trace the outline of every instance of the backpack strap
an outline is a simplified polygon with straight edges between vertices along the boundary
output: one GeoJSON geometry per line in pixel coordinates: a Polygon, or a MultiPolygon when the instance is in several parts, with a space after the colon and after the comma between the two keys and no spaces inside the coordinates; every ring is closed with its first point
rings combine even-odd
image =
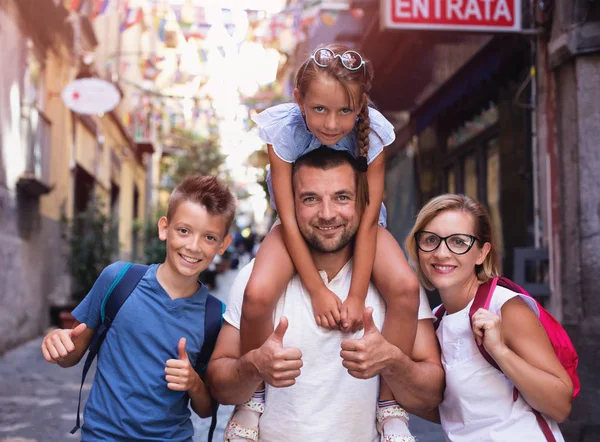
{"type": "Polygon", "coordinates": [[[127,263],[113,281],[103,299],[101,306],[101,323],[90,344],[88,354],[83,367],[80,390],[79,394],[76,424],[70,433],[73,434],[80,428],[80,413],[82,388],[88,371],[92,363],[99,351],[100,347],[104,340],[108,331],[121,307],[146,273],[148,266],[137,264],[127,263]]]}
{"type": "Polygon", "coordinates": [[[434,314],[435,318],[434,323],[434,329],[436,332],[441,323],[441,321],[446,312],[446,310],[443,304],[441,304],[437,309],[434,314]]]}
{"type": "MultiPolygon", "coordinates": [[[[472,325],[472,318],[474,314],[478,309],[482,308],[488,310],[491,302],[493,292],[498,282],[498,278],[494,278],[480,285],[478,289],[470,309],[469,312],[469,318],[472,325]]],[[[499,370],[500,368],[492,357],[488,353],[482,344],[477,344],[478,350],[490,365],[499,370]]]]}
{"type": "MultiPolygon", "coordinates": [[[[215,346],[223,321],[223,315],[225,308],[225,304],[212,295],[208,294],[206,304],[205,319],[204,317],[205,326],[204,341],[195,366],[196,371],[203,375],[206,370],[207,366],[215,346]]],[[[218,402],[211,396],[211,406],[212,416],[207,441],[211,442],[217,423],[218,402]]]]}
{"type": "MultiPolygon", "coordinates": [[[[481,285],[479,287],[472,305],[469,312],[469,317],[472,324],[472,315],[480,308],[489,309],[494,289],[499,285],[508,289],[514,292],[527,295],[527,293],[517,284],[505,277],[496,277],[481,285]]],[[[549,425],[540,412],[532,408],[534,414],[541,430],[548,442],[557,442],[549,425]]],[[[488,353],[482,344],[476,344],[480,353],[490,365],[502,372],[500,368],[493,358],[488,353]]],[[[516,401],[518,397],[518,391],[515,385],[513,389],[513,401],[516,401]]]]}

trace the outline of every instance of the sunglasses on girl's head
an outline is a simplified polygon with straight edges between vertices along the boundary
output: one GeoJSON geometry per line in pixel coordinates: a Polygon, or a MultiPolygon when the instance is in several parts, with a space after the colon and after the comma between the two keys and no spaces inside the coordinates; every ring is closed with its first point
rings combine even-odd
{"type": "Polygon", "coordinates": [[[422,252],[432,252],[440,246],[443,241],[452,254],[461,255],[466,254],[479,239],[474,236],[467,234],[455,234],[444,237],[441,237],[433,232],[423,231],[419,231],[414,234],[417,246],[422,252]]]}
{"type": "Polygon", "coordinates": [[[366,76],[366,63],[358,52],[351,50],[346,51],[342,54],[335,54],[331,49],[321,48],[323,49],[318,49],[310,56],[306,66],[312,60],[320,67],[326,67],[333,63],[337,57],[339,58],[343,66],[350,71],[355,71],[364,66],[364,73],[366,76]]]}

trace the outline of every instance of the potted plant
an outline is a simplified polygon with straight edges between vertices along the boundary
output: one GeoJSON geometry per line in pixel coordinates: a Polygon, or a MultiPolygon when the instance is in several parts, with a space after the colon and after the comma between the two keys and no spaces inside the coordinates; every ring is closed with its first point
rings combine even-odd
{"type": "Polygon", "coordinates": [[[63,238],[67,246],[67,264],[69,273],[72,279],[71,299],[73,306],[59,313],[61,328],[70,328],[74,320],[70,312],[88,293],[104,268],[113,261],[118,251],[118,237],[116,225],[103,209],[104,205],[98,198],[92,198],[85,211],[75,214],[71,221],[63,217],[63,238]]]}

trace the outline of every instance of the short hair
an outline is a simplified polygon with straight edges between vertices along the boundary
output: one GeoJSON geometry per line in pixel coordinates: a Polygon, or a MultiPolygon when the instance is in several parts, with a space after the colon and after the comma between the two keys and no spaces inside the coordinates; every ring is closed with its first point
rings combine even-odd
{"type": "Polygon", "coordinates": [[[432,220],[444,211],[460,211],[470,214],[474,222],[475,235],[481,244],[490,243],[491,248],[483,263],[475,266],[475,274],[480,281],[485,282],[492,278],[500,275],[498,255],[493,229],[488,212],[479,202],[463,194],[443,194],[430,200],[419,212],[414,226],[405,241],[405,248],[412,266],[424,287],[431,290],[435,288],[422,271],[419,264],[418,251],[415,234],[423,229],[432,220]]]}
{"type": "Polygon", "coordinates": [[[221,182],[214,176],[210,176],[194,175],[187,178],[174,189],[169,198],[167,214],[167,220],[171,220],[178,206],[183,202],[189,201],[203,206],[210,215],[215,216],[222,216],[224,220],[225,233],[228,233],[235,216],[237,202],[235,197],[227,185],[221,182]]]}
{"type": "Polygon", "coordinates": [[[293,163],[292,172],[292,187],[297,173],[302,167],[311,167],[323,170],[328,170],[346,164],[351,166],[353,170],[355,180],[356,206],[358,213],[362,215],[368,203],[361,195],[365,191],[368,195],[368,183],[366,180],[366,174],[359,172],[356,160],[348,151],[333,149],[326,146],[322,146],[307,153],[300,157],[293,163]]]}
{"type": "Polygon", "coordinates": [[[349,152],[330,148],[322,146],[305,154],[300,157],[293,163],[292,170],[292,181],[300,168],[304,166],[315,168],[323,170],[328,170],[346,164],[350,165],[357,176],[358,172],[356,161],[352,155],[349,152]]]}

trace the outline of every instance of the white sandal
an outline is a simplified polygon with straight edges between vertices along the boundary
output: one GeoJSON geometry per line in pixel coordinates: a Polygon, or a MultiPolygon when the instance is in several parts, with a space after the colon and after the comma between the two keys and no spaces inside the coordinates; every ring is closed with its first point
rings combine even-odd
{"type": "Polygon", "coordinates": [[[391,419],[400,419],[408,425],[409,416],[403,408],[397,405],[385,407],[383,410],[378,409],[376,413],[377,426],[377,430],[381,435],[381,442],[416,442],[416,438],[413,436],[403,436],[392,434],[384,434],[383,427],[386,422],[391,419]]]}
{"type": "Polygon", "coordinates": [[[258,427],[250,427],[248,428],[244,427],[238,422],[233,419],[239,407],[242,407],[261,414],[264,412],[264,403],[258,402],[251,398],[244,404],[236,406],[230,418],[226,427],[224,441],[228,442],[234,439],[245,439],[249,441],[258,442],[258,427]]]}

